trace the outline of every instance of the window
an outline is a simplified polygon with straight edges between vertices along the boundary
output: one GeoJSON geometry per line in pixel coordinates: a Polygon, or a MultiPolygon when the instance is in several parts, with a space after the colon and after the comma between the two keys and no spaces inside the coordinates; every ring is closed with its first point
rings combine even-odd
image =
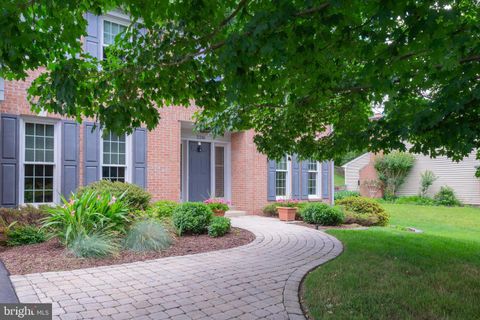
{"type": "Polygon", "coordinates": [[[318,169],[319,167],[317,162],[309,160],[308,163],[308,195],[311,196],[317,196],[318,194],[318,169]]]}
{"type": "Polygon", "coordinates": [[[102,163],[102,178],[107,180],[125,182],[126,180],[126,171],[127,167],[126,154],[126,136],[124,135],[118,136],[112,133],[109,133],[104,136],[103,140],[102,163]]]}
{"type": "Polygon", "coordinates": [[[107,58],[106,57],[105,50],[103,49],[109,45],[114,44],[115,41],[115,37],[126,30],[127,26],[121,24],[106,20],[104,20],[103,23],[103,34],[102,55],[103,59],[107,58]]]}
{"type": "Polygon", "coordinates": [[[283,197],[287,196],[287,188],[288,182],[287,184],[288,176],[288,161],[287,156],[286,156],[276,163],[276,171],[275,175],[276,189],[276,196],[279,197],[283,197]]]}
{"type": "Polygon", "coordinates": [[[215,197],[223,198],[226,195],[224,194],[225,188],[225,148],[222,146],[215,146],[215,197]]]}
{"type": "Polygon", "coordinates": [[[54,201],[54,186],[55,152],[55,129],[53,124],[30,123],[25,123],[24,160],[23,203],[49,203],[54,201]]]}

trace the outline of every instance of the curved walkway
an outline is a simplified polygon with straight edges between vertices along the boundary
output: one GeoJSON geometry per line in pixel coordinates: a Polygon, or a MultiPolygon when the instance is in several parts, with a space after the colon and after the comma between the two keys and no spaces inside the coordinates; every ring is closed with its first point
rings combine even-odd
{"type": "Polygon", "coordinates": [[[14,276],[10,277],[21,302],[53,302],[54,318],[67,319],[132,319],[305,319],[299,303],[298,292],[300,281],[309,270],[339,255],[343,249],[341,243],[333,237],[316,230],[281,222],[275,219],[253,216],[232,218],[232,225],[252,231],[257,238],[249,245],[220,251],[95,268],[14,276]]]}

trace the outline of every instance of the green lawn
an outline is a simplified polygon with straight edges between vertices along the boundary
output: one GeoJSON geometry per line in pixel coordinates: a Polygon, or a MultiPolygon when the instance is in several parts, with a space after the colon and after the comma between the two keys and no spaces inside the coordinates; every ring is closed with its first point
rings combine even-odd
{"type": "Polygon", "coordinates": [[[314,319],[480,319],[480,209],[472,208],[454,208],[407,205],[384,205],[391,216],[391,226],[383,228],[372,228],[364,231],[332,230],[327,231],[345,243],[345,251],[336,259],[318,268],[307,276],[304,282],[303,291],[305,303],[314,319]],[[424,230],[424,234],[416,234],[399,229],[409,226],[424,230]]]}
{"type": "Polygon", "coordinates": [[[345,181],[344,176],[339,173],[335,171],[334,174],[334,185],[337,186],[343,186],[345,185],[345,181]]]}

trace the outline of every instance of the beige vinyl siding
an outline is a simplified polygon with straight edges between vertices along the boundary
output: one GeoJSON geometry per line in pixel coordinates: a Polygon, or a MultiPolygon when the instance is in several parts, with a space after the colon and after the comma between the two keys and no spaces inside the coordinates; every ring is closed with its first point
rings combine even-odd
{"type": "Polygon", "coordinates": [[[345,181],[346,189],[350,191],[359,191],[359,187],[358,183],[360,170],[368,164],[370,160],[370,153],[366,153],[352,160],[343,166],[345,173],[345,181]]]}
{"type": "Polygon", "coordinates": [[[429,195],[432,196],[439,190],[441,186],[447,185],[453,188],[461,201],[467,204],[471,204],[480,205],[480,180],[475,177],[476,166],[480,165],[479,161],[475,159],[475,154],[473,151],[471,155],[460,162],[453,162],[446,157],[438,157],[434,159],[423,155],[415,155],[416,160],[414,165],[407,177],[404,184],[400,188],[397,193],[399,196],[410,195],[414,195],[419,194],[421,175],[425,170],[429,170],[435,173],[438,178],[429,190],[429,195]]]}

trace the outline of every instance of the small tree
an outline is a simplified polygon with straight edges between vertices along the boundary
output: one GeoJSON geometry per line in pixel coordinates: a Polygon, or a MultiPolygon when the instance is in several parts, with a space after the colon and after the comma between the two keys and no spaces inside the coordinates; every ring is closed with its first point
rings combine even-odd
{"type": "Polygon", "coordinates": [[[428,170],[425,170],[421,175],[421,179],[420,196],[424,197],[427,195],[427,191],[438,178],[432,171],[428,170]]]}
{"type": "Polygon", "coordinates": [[[377,158],[374,165],[377,172],[378,178],[382,183],[384,187],[384,193],[385,197],[393,197],[398,189],[403,183],[408,173],[413,166],[414,162],[414,156],[411,154],[403,152],[393,152],[382,157],[377,158]]]}

